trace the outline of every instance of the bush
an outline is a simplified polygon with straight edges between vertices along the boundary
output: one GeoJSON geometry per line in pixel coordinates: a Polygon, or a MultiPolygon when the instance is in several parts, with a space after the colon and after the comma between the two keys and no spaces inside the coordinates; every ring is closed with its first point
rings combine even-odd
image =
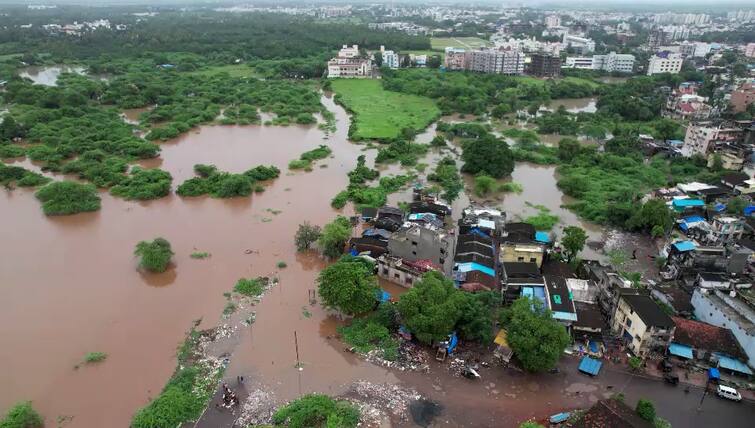
{"type": "Polygon", "coordinates": [[[17,166],[8,166],[0,162],[0,185],[9,186],[15,182],[18,186],[25,187],[34,187],[48,183],[51,179],[48,178],[36,173],[17,166]]]}
{"type": "Polygon", "coordinates": [[[282,425],[292,428],[316,428],[320,427],[347,428],[356,427],[359,421],[360,413],[356,407],[347,401],[343,400],[336,400],[321,394],[308,394],[293,401],[277,410],[273,416],[273,424],[282,425]]]}
{"type": "Polygon", "coordinates": [[[295,244],[298,251],[304,251],[310,248],[310,246],[320,238],[321,232],[321,228],[316,225],[312,225],[308,222],[305,221],[304,223],[299,225],[294,238],[295,244]]]}
{"type": "Polygon", "coordinates": [[[88,184],[82,184],[69,181],[53,182],[37,191],[36,196],[43,204],[43,210],[46,215],[68,215],[83,212],[99,211],[101,204],[101,200],[94,185],[88,184]]]}
{"type": "Polygon", "coordinates": [[[118,184],[111,188],[112,195],[123,197],[130,200],[148,200],[160,198],[166,196],[170,193],[172,178],[171,174],[166,171],[158,169],[143,169],[138,167],[134,167],[129,176],[118,184]]]}
{"type": "Polygon", "coordinates": [[[640,399],[637,404],[636,409],[636,413],[643,419],[647,421],[654,422],[656,415],[655,409],[653,404],[650,400],[644,399],[640,399]]]}
{"type": "Polygon", "coordinates": [[[474,180],[474,191],[477,196],[482,197],[487,195],[495,189],[496,185],[496,180],[488,175],[481,174],[476,176],[474,180]]]}
{"type": "Polygon", "coordinates": [[[216,167],[212,165],[196,164],[193,169],[198,176],[187,180],[178,187],[176,193],[183,197],[198,196],[208,194],[217,198],[227,198],[251,195],[252,191],[260,192],[265,189],[259,184],[254,184],[258,181],[273,179],[279,176],[280,170],[273,166],[257,166],[241,174],[235,174],[218,171],[216,167]]]}
{"type": "Polygon", "coordinates": [[[284,261],[279,261],[276,266],[280,269],[283,269],[287,267],[287,263],[284,261]]]}
{"type": "Polygon", "coordinates": [[[256,297],[261,296],[264,292],[264,284],[262,278],[246,279],[248,278],[240,278],[234,287],[234,291],[245,296],[250,297],[256,297]]]}
{"type": "Polygon", "coordinates": [[[134,254],[140,258],[140,266],[148,271],[160,273],[166,270],[174,253],[169,242],[163,238],[157,238],[150,242],[146,241],[142,241],[137,244],[134,254]]]}
{"type": "Polygon", "coordinates": [[[210,257],[210,253],[206,252],[194,252],[189,256],[193,259],[204,259],[210,257]]]}
{"type": "Polygon", "coordinates": [[[89,352],[91,353],[87,353],[84,359],[85,363],[96,363],[104,361],[107,357],[108,356],[106,353],[102,352],[89,352]]]}
{"type": "Polygon", "coordinates": [[[332,258],[337,257],[343,253],[344,248],[352,233],[351,225],[347,217],[339,216],[331,222],[325,225],[317,241],[318,245],[325,256],[332,258]]]}
{"type": "Polygon", "coordinates": [[[41,428],[44,426],[44,422],[40,414],[34,410],[30,401],[27,401],[18,403],[12,407],[0,422],[0,428],[41,428]]]}
{"type": "Polygon", "coordinates": [[[338,333],[342,335],[344,341],[355,349],[357,352],[365,354],[375,349],[380,349],[382,358],[390,361],[396,359],[398,352],[398,341],[392,337],[388,328],[376,321],[371,319],[354,319],[349,326],[338,327],[338,333]]]}
{"type": "Polygon", "coordinates": [[[377,284],[377,280],[373,272],[374,265],[364,259],[350,256],[344,256],[337,262],[323,269],[318,277],[318,291],[324,306],[331,309],[337,310],[349,315],[361,314],[374,309],[378,301],[379,288],[377,284]]]}

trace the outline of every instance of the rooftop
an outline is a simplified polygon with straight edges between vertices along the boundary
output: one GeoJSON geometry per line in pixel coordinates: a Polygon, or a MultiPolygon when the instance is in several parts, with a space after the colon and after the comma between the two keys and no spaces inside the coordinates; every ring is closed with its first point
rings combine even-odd
{"type": "Polygon", "coordinates": [[[572,295],[564,278],[557,276],[546,277],[546,283],[550,300],[550,308],[553,312],[572,313],[576,313],[572,295]]]}
{"type": "Polygon", "coordinates": [[[696,349],[711,351],[722,352],[733,357],[746,358],[742,353],[737,341],[732,332],[728,329],[701,322],[678,317],[673,317],[672,319],[676,326],[673,342],[684,344],[696,349]]]}
{"type": "Polygon", "coordinates": [[[749,334],[751,335],[755,334],[755,324],[742,314],[742,312],[749,312],[751,316],[755,316],[754,312],[745,302],[738,302],[725,294],[721,292],[707,293],[704,294],[697,290],[696,293],[700,293],[702,297],[706,298],[724,314],[731,321],[749,334]]]}
{"type": "Polygon", "coordinates": [[[634,310],[647,326],[651,326],[666,329],[673,327],[674,324],[670,317],[647,295],[629,295],[625,294],[620,297],[634,310]]]}
{"type": "Polygon", "coordinates": [[[584,302],[575,302],[575,307],[577,315],[577,321],[572,325],[576,328],[603,329],[606,325],[598,305],[584,302]]]}
{"type": "Polygon", "coordinates": [[[598,402],[594,405],[570,426],[577,428],[652,428],[653,424],[639,417],[635,411],[622,402],[616,399],[605,399],[598,402]]]}
{"type": "Polygon", "coordinates": [[[503,266],[506,273],[507,277],[511,278],[515,277],[520,278],[537,278],[541,276],[540,272],[537,266],[537,264],[529,262],[504,262],[503,266]]]}

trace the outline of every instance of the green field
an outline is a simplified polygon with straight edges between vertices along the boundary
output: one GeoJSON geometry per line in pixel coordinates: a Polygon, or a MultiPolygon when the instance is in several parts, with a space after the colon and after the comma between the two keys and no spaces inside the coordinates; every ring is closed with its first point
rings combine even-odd
{"type": "Polygon", "coordinates": [[[392,92],[384,90],[379,80],[364,79],[337,79],[332,81],[332,88],[340,97],[341,102],[353,113],[352,119],[356,125],[356,129],[351,138],[358,139],[380,139],[397,137],[404,128],[419,130],[423,129],[440,116],[440,111],[433,101],[429,98],[392,92]]]}
{"type": "Polygon", "coordinates": [[[470,49],[490,46],[490,43],[486,40],[475,37],[457,37],[437,38],[433,37],[431,40],[431,45],[433,50],[439,50],[444,51],[446,47],[450,47],[470,49]]]}
{"type": "Polygon", "coordinates": [[[563,78],[563,81],[567,81],[569,82],[587,84],[593,87],[593,89],[599,87],[600,83],[590,80],[576,77],[572,77],[571,76],[563,78]]]}
{"type": "Polygon", "coordinates": [[[445,56],[445,52],[443,51],[429,50],[411,50],[403,51],[403,50],[399,53],[406,54],[423,55],[427,55],[429,59],[429,57],[435,55],[439,55],[441,59],[442,62],[445,56]]]}

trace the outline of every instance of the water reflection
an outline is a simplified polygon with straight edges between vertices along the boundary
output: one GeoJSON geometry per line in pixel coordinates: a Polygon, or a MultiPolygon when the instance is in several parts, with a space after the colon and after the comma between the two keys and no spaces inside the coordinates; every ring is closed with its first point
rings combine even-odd
{"type": "Polygon", "coordinates": [[[21,77],[31,79],[33,83],[48,86],[56,86],[58,77],[64,73],[86,74],[84,72],[85,68],[80,66],[58,65],[53,66],[34,66],[26,67],[20,70],[19,74],[21,77]]]}

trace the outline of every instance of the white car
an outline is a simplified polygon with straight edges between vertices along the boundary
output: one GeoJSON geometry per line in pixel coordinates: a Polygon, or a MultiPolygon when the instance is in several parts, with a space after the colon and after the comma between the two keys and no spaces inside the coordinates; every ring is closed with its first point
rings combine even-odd
{"type": "Polygon", "coordinates": [[[739,402],[742,400],[742,396],[736,389],[722,385],[718,385],[716,393],[720,397],[739,402]]]}

